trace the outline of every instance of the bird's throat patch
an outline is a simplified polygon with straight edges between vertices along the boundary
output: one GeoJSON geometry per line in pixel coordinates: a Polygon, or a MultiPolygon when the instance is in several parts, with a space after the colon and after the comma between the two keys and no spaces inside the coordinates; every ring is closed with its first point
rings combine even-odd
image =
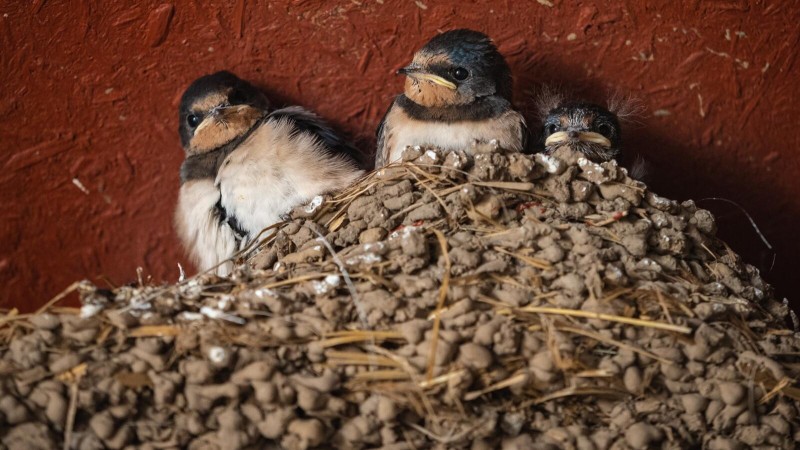
{"type": "Polygon", "coordinates": [[[425,107],[434,107],[434,108],[458,105],[465,103],[459,94],[457,90],[450,89],[427,80],[422,79],[418,79],[408,76],[405,83],[405,95],[415,103],[425,107]]]}

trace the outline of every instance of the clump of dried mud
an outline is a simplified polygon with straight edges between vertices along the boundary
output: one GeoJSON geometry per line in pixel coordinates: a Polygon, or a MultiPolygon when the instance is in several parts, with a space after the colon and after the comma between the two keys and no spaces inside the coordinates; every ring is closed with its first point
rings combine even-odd
{"type": "Polygon", "coordinates": [[[690,201],[679,203],[655,195],[613,163],[593,164],[562,148],[553,157],[513,154],[490,146],[444,155],[434,149],[407,149],[405,163],[377,172],[341,195],[297,209],[272,237],[248,253],[230,279],[201,275],[171,286],[123,288],[105,292],[87,283],[78,284],[84,306],[79,310],[56,308],[28,317],[0,318],[0,442],[9,449],[59,448],[66,438],[71,448],[364,448],[407,449],[423,448],[516,449],[539,448],[792,448],[800,439],[799,336],[786,328],[789,313],[755,271],[715,237],[714,217],[690,201]]]}

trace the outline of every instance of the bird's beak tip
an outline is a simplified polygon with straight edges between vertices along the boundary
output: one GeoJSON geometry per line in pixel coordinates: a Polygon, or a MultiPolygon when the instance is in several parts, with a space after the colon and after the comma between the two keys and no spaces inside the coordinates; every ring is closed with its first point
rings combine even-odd
{"type": "Polygon", "coordinates": [[[420,72],[422,68],[419,66],[413,63],[411,63],[406,66],[401,68],[397,70],[396,74],[407,75],[412,75],[412,74],[420,72]]]}

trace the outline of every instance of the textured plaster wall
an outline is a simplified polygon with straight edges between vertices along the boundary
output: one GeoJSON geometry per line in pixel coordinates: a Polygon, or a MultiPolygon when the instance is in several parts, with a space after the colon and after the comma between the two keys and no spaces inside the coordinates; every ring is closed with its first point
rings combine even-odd
{"type": "MultiPolygon", "coordinates": [[[[392,96],[401,89],[402,79],[392,73],[409,60],[414,50],[439,30],[466,26],[489,33],[496,40],[515,73],[518,105],[530,112],[530,91],[541,82],[556,82],[602,101],[609,85],[640,97],[647,108],[636,129],[627,128],[627,148],[646,157],[652,164],[651,184],[665,195],[680,198],[726,197],[748,209],[778,252],[777,262],[768,276],[786,296],[793,292],[795,255],[800,254],[796,231],[800,210],[798,201],[800,88],[797,72],[800,9],[791,1],[603,1],[517,0],[482,2],[416,0],[291,1],[181,2],[111,2],[32,0],[0,3],[0,194],[0,307],[16,306],[26,310],[44,302],[77,278],[117,284],[135,281],[137,266],[156,281],[174,281],[178,275],[177,263],[185,260],[171,226],[182,156],[177,137],[176,104],[182,89],[197,75],[228,68],[266,88],[276,103],[296,103],[316,109],[364,145],[373,145],[373,131],[392,96]]],[[[771,260],[741,214],[729,206],[703,203],[720,214],[721,234],[752,262],[769,269],[771,260]]]]}

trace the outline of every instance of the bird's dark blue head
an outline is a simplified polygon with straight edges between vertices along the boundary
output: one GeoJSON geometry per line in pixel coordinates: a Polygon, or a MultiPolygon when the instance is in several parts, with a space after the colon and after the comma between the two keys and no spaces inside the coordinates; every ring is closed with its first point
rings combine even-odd
{"type": "Polygon", "coordinates": [[[413,101],[423,106],[434,107],[451,106],[469,104],[482,97],[498,96],[511,101],[512,89],[511,71],[505,60],[489,37],[480,32],[464,29],[457,29],[440,34],[433,38],[416,53],[411,64],[398,72],[408,76],[404,93],[413,101]]]}
{"type": "Polygon", "coordinates": [[[267,98],[258,88],[227,71],[220,71],[197,79],[187,88],[181,99],[179,110],[179,132],[184,149],[190,154],[204,153],[220,147],[247,132],[267,112],[269,105],[267,98]]]}
{"type": "Polygon", "coordinates": [[[545,118],[542,131],[542,141],[546,151],[550,152],[561,146],[566,145],[584,154],[586,158],[596,162],[608,161],[619,156],[621,144],[621,129],[619,121],[616,115],[607,109],[595,104],[580,102],[574,103],[563,103],[551,110],[545,118]]]}

